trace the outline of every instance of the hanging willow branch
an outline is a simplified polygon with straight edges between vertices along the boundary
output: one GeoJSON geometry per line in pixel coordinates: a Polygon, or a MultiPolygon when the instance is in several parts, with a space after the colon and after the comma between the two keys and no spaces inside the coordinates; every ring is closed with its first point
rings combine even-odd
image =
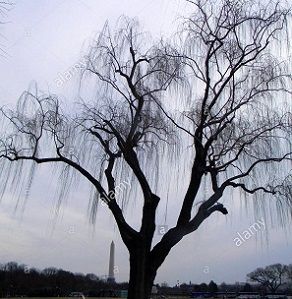
{"type": "MultiPolygon", "coordinates": [[[[56,96],[39,95],[37,90],[27,92],[21,97],[15,110],[1,109],[7,134],[1,139],[0,156],[5,161],[2,176],[10,178],[10,183],[15,187],[26,160],[40,164],[51,163],[63,165],[68,172],[62,183],[64,189],[69,187],[74,175],[86,178],[99,196],[92,199],[92,219],[96,219],[97,201],[104,200],[116,221],[124,241],[131,253],[141,246],[149,253],[152,269],[155,273],[173,246],[186,235],[194,231],[211,215],[217,211],[225,215],[229,212],[221,202],[228,193],[226,189],[239,189],[244,193],[266,198],[264,202],[276,198],[280,204],[280,213],[287,215],[291,206],[291,89],[291,67],[288,62],[280,59],[277,49],[288,46],[285,38],[291,13],[282,2],[266,4],[264,8],[260,3],[222,0],[217,9],[214,1],[189,1],[195,9],[195,14],[184,20],[178,36],[169,41],[161,41],[153,46],[146,35],[140,32],[136,21],[121,19],[114,34],[107,24],[91,46],[83,72],[81,93],[82,99],[74,116],[67,115],[65,109],[56,96]],[[164,186],[173,181],[179,191],[176,195],[182,202],[176,223],[153,248],[152,242],[155,229],[156,213],[160,200],[165,199],[164,186]],[[116,192],[118,184],[126,176],[130,176],[134,187],[123,195],[128,203],[142,201],[143,209],[140,228],[131,228],[123,213],[123,203],[116,192]],[[94,81],[96,101],[90,101],[88,89],[94,81]],[[205,182],[210,186],[203,196],[200,191],[205,182]],[[18,168],[14,169],[8,162],[17,162],[18,168]]],[[[4,189],[8,182],[2,180],[4,189]]],[[[68,192],[62,192],[63,198],[68,192]]]]}

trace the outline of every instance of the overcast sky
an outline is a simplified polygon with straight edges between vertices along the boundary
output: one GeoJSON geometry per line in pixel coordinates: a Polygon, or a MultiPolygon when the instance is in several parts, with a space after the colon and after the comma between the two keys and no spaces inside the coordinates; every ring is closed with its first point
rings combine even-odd
{"type": "MultiPolygon", "coordinates": [[[[13,105],[21,94],[35,80],[42,90],[59,94],[65,101],[72,102],[77,90],[76,78],[59,85],[66,72],[79,61],[88,44],[107,20],[114,25],[120,15],[138,17],[144,29],[151,32],[155,37],[171,33],[175,28],[178,17],[190,12],[191,7],[181,0],[155,0],[151,1],[125,0],[61,0],[30,0],[28,1],[15,1],[15,6],[6,16],[6,23],[1,26],[1,44],[4,52],[0,58],[0,105],[6,104],[13,105]]],[[[122,243],[113,221],[108,212],[102,207],[99,212],[97,224],[94,229],[88,222],[87,213],[88,200],[84,195],[86,186],[82,186],[63,204],[59,217],[55,221],[54,206],[55,182],[52,175],[48,175],[45,169],[40,169],[39,177],[35,182],[30,198],[24,206],[15,209],[16,200],[11,192],[6,193],[0,204],[0,262],[15,261],[40,268],[54,266],[75,272],[94,273],[100,276],[107,274],[110,242],[114,240],[116,244],[116,280],[125,282],[128,278],[128,255],[125,247],[122,243]]],[[[215,215],[206,221],[198,231],[184,239],[179,245],[175,247],[158,273],[157,282],[167,281],[171,286],[178,280],[182,282],[208,282],[212,279],[218,283],[225,282],[245,281],[246,274],[257,267],[279,262],[292,264],[291,237],[281,229],[268,223],[238,247],[233,240],[256,221],[262,220],[261,215],[254,217],[251,212],[247,216],[239,202],[240,198],[234,194],[232,200],[226,200],[230,212],[229,216],[215,215]]],[[[170,203],[167,219],[158,219],[158,224],[167,225],[177,208],[174,203],[170,203]]],[[[156,242],[161,236],[157,233],[155,237],[156,242]]],[[[131,206],[128,215],[136,215],[131,212],[131,206]]]]}

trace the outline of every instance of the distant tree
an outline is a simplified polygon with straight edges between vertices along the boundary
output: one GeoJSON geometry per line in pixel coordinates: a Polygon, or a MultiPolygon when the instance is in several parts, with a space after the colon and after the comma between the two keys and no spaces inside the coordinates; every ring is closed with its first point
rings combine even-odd
{"type": "Polygon", "coordinates": [[[192,288],[193,286],[193,291],[199,292],[200,290],[200,286],[197,284],[193,284],[192,288]]]}
{"type": "Polygon", "coordinates": [[[289,264],[287,267],[287,276],[289,289],[292,291],[292,264],[289,264]]]}
{"type": "Polygon", "coordinates": [[[161,287],[168,287],[169,286],[167,282],[163,282],[162,284],[161,282],[161,287]]]}
{"type": "Polygon", "coordinates": [[[15,272],[17,271],[19,267],[17,262],[9,262],[5,264],[4,267],[3,267],[6,272],[15,272]]]}
{"type": "Polygon", "coordinates": [[[254,271],[248,274],[247,276],[250,281],[259,283],[273,293],[275,293],[279,288],[281,286],[286,282],[288,268],[286,265],[278,264],[274,264],[268,266],[264,268],[258,268],[254,271]]]}
{"type": "Polygon", "coordinates": [[[181,283],[179,287],[181,288],[179,289],[189,292],[190,288],[191,288],[190,285],[184,282],[185,283],[181,283]]]}
{"type": "MultiPolygon", "coordinates": [[[[21,189],[23,180],[21,174],[25,173],[27,179],[26,198],[29,193],[37,164],[55,164],[54,176],[59,169],[61,187],[60,200],[68,196],[70,188],[78,180],[84,179],[92,186],[91,219],[95,223],[98,204],[104,202],[116,221],[121,237],[129,252],[130,273],[128,299],[148,299],[158,270],[174,247],[187,235],[194,232],[214,213],[226,215],[228,211],[222,202],[224,196],[230,197],[230,190],[240,189],[241,193],[278,201],[277,211],[283,223],[291,216],[290,211],[292,187],[290,173],[291,167],[291,72],[287,63],[278,60],[272,52],[278,49],[288,52],[288,47],[286,31],[290,14],[286,1],[271,1],[195,0],[190,2],[195,13],[183,22],[177,38],[152,45],[139,30],[135,22],[128,21],[117,27],[113,34],[107,24],[89,51],[80,92],[81,99],[75,115],[70,114],[55,96],[44,95],[36,90],[24,93],[14,111],[3,109],[5,135],[0,142],[0,158],[5,159],[2,171],[2,194],[10,186],[21,189]],[[158,242],[154,243],[158,207],[172,190],[173,185],[178,191],[173,197],[177,205],[178,217],[171,222],[175,224],[162,234],[158,242]],[[141,201],[141,222],[139,226],[131,226],[124,212],[127,204],[141,201]],[[121,185],[127,177],[131,177],[131,190],[120,193],[121,185]],[[94,93],[98,100],[93,101],[87,90],[91,83],[98,88],[94,93]]],[[[256,201],[264,206],[266,201],[256,201]]]]}
{"type": "Polygon", "coordinates": [[[89,274],[85,275],[81,273],[76,274],[52,267],[47,268],[42,271],[32,268],[24,267],[14,262],[10,262],[0,266],[0,297],[6,298],[6,297],[11,295],[19,297],[21,296],[40,297],[66,297],[70,292],[75,291],[88,292],[91,296],[99,297],[102,290],[113,290],[113,286],[116,289],[127,289],[127,284],[124,283],[113,285],[100,281],[94,274],[89,274]]]}
{"type": "Polygon", "coordinates": [[[243,287],[243,292],[252,292],[253,291],[252,287],[249,283],[245,283],[243,287]]]}
{"type": "Polygon", "coordinates": [[[201,283],[199,286],[201,292],[208,292],[209,291],[208,286],[206,283],[201,283]]]}
{"type": "Polygon", "coordinates": [[[208,286],[209,292],[214,293],[216,293],[218,291],[218,287],[216,283],[212,280],[211,280],[208,286]]]}
{"type": "Polygon", "coordinates": [[[228,287],[226,283],[224,282],[223,281],[220,285],[220,291],[223,291],[221,292],[227,291],[227,287],[228,287]]]}

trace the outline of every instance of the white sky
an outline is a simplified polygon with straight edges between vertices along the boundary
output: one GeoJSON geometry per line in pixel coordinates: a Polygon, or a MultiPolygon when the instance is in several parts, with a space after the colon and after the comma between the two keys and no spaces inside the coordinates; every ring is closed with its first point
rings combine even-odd
{"type": "MultiPolygon", "coordinates": [[[[62,95],[65,101],[72,102],[74,98],[77,79],[75,78],[58,88],[56,81],[79,60],[87,45],[101,28],[107,19],[113,25],[119,16],[123,14],[132,17],[138,17],[145,30],[150,31],[156,38],[162,34],[168,34],[174,30],[177,17],[191,11],[191,7],[182,0],[157,0],[149,1],[127,0],[61,0],[31,0],[27,1],[15,1],[15,8],[6,15],[7,24],[1,25],[2,39],[0,43],[6,52],[0,59],[0,105],[13,104],[33,80],[37,81],[41,89],[62,95]]],[[[118,268],[117,281],[126,281],[128,277],[128,256],[125,248],[120,239],[112,219],[106,210],[101,209],[95,230],[89,225],[86,215],[88,200],[84,195],[86,186],[81,185],[80,189],[63,205],[61,214],[55,224],[54,219],[54,195],[55,185],[52,175],[48,176],[45,169],[41,169],[40,175],[36,181],[31,195],[23,211],[20,207],[15,211],[16,200],[7,192],[0,205],[0,263],[13,260],[41,268],[48,266],[60,267],[75,272],[92,272],[98,275],[107,274],[110,242],[114,240],[116,244],[116,265],[118,268]]],[[[291,238],[286,237],[284,231],[269,227],[269,246],[259,240],[265,237],[265,232],[259,233],[237,248],[233,240],[237,233],[245,230],[255,221],[253,217],[247,217],[245,213],[239,213],[240,205],[229,202],[230,213],[227,217],[216,215],[209,219],[198,231],[184,239],[171,253],[158,273],[157,282],[167,281],[172,285],[178,280],[182,282],[208,282],[212,279],[218,283],[225,282],[245,281],[245,275],[256,267],[279,262],[292,264],[291,247],[291,238]]],[[[168,219],[175,214],[176,205],[170,204],[168,219]]]]}

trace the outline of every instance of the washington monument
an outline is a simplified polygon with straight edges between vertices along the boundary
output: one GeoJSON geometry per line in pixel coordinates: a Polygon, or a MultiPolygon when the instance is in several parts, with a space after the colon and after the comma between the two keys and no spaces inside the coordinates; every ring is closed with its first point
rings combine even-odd
{"type": "Polygon", "coordinates": [[[114,271],[114,259],[115,249],[115,245],[113,241],[112,240],[110,247],[110,255],[109,264],[108,281],[111,282],[115,282],[114,271]]]}

